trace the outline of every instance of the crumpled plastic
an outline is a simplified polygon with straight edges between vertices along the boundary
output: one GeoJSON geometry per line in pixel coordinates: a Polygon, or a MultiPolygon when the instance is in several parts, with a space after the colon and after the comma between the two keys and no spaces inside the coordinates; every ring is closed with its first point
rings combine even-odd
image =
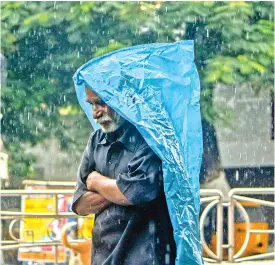
{"type": "Polygon", "coordinates": [[[162,161],[163,170],[164,188],[170,216],[172,222],[177,249],[176,265],[192,265],[203,264],[199,228],[199,211],[200,207],[199,184],[199,176],[202,152],[202,135],[200,109],[200,85],[199,78],[194,61],[194,45],[192,40],[173,43],[158,43],[141,45],[118,50],[100,57],[92,59],[77,70],[73,78],[79,103],[85,112],[95,130],[99,128],[93,119],[91,106],[86,101],[85,88],[86,84],[93,89],[104,102],[136,127],[151,148],[159,157],[162,161]]]}

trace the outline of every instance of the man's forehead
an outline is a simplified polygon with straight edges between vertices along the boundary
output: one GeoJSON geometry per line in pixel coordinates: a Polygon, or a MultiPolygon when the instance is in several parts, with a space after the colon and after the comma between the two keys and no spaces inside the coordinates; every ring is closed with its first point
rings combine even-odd
{"type": "Polygon", "coordinates": [[[99,98],[98,95],[89,88],[87,87],[85,87],[86,93],[87,98],[99,98]]]}

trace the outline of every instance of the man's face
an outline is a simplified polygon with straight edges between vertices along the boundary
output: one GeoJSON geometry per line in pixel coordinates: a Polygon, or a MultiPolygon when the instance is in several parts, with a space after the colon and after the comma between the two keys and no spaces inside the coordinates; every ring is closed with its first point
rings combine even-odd
{"type": "Polygon", "coordinates": [[[93,117],[95,121],[95,122],[99,124],[102,130],[102,131],[106,133],[115,131],[123,124],[125,120],[112,109],[105,104],[92,90],[86,87],[86,101],[92,105],[93,117]]]}

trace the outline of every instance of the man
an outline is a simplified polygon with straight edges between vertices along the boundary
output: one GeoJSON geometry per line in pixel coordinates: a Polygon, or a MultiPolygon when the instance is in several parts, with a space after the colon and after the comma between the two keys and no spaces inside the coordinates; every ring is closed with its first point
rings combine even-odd
{"type": "Polygon", "coordinates": [[[92,265],[170,265],[175,264],[175,245],[172,228],[164,195],[162,177],[162,167],[161,161],[148,146],[140,134],[134,126],[120,116],[104,103],[90,88],[86,87],[86,93],[87,101],[92,105],[93,117],[101,128],[92,134],[85,149],[78,172],[77,185],[73,200],[72,210],[79,215],[87,215],[95,212],[95,221],[92,238],[93,244],[92,265]]]}

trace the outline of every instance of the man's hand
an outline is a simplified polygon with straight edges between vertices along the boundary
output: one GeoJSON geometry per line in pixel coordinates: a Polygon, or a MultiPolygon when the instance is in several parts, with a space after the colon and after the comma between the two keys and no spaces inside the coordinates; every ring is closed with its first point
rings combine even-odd
{"type": "Polygon", "coordinates": [[[111,202],[106,199],[101,195],[95,192],[87,191],[89,192],[84,193],[77,201],[75,207],[75,209],[79,216],[80,215],[88,215],[92,213],[97,213],[107,207],[111,202]]]}
{"type": "Polygon", "coordinates": [[[104,176],[96,171],[94,171],[88,175],[86,182],[87,188],[89,191],[93,191],[98,193],[100,194],[109,201],[119,205],[125,206],[132,205],[132,203],[122,194],[117,185],[115,179],[107,178],[109,177],[104,176]]]}
{"type": "Polygon", "coordinates": [[[96,171],[91,172],[88,176],[86,181],[87,189],[90,191],[97,191],[96,188],[97,185],[100,180],[102,179],[103,175],[102,175],[96,171]]]}

